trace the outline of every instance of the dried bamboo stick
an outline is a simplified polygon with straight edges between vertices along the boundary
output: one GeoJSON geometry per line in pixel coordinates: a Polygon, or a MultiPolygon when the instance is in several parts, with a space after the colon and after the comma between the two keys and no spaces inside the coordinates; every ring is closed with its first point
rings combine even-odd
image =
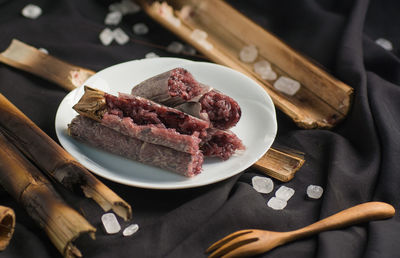
{"type": "Polygon", "coordinates": [[[284,182],[288,182],[294,177],[296,172],[301,168],[305,161],[304,154],[297,153],[286,150],[285,151],[273,148],[270,148],[268,152],[260,159],[253,165],[253,167],[274,178],[284,182]]]}
{"type": "Polygon", "coordinates": [[[94,176],[82,165],[78,162],[67,152],[46,134],[35,124],[1,94],[0,95],[0,127],[7,135],[11,140],[34,164],[68,189],[74,191],[81,189],[86,197],[91,198],[101,206],[106,211],[111,209],[117,214],[126,220],[131,219],[131,206],[122,199],[94,176]]]}
{"type": "Polygon", "coordinates": [[[13,209],[4,206],[0,206],[0,251],[2,251],[6,249],[12,237],[14,231],[15,225],[15,214],[13,210],[13,209]]]}
{"type": "Polygon", "coordinates": [[[87,79],[95,73],[90,70],[73,65],[58,59],[18,40],[13,39],[11,44],[4,52],[0,53],[0,61],[18,69],[23,70],[47,79],[47,80],[51,81],[69,91],[70,91],[79,86],[87,79]]]}
{"type": "Polygon", "coordinates": [[[54,189],[51,184],[35,166],[29,162],[19,150],[11,143],[8,140],[4,134],[0,132],[0,183],[6,190],[11,195],[25,208],[30,216],[43,228],[53,244],[65,257],[81,257],[82,255],[78,249],[72,243],[76,238],[82,234],[87,233],[94,239],[94,233],[96,230],[85,218],[65,203],[54,189]]]}

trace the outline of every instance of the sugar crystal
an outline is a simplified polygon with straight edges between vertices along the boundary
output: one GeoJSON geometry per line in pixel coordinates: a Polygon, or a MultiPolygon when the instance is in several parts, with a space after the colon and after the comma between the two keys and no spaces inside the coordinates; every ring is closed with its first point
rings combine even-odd
{"type": "Polygon", "coordinates": [[[186,54],[191,55],[195,55],[196,53],[196,48],[195,50],[192,46],[188,45],[184,45],[183,52],[186,54]]]}
{"type": "Polygon", "coordinates": [[[126,44],[129,40],[129,36],[120,28],[115,28],[113,32],[114,39],[116,40],[118,44],[122,45],[126,44]]]}
{"type": "Polygon", "coordinates": [[[271,71],[265,73],[261,75],[262,79],[269,80],[275,80],[277,78],[277,74],[272,70],[269,70],[271,71]]]}
{"type": "Polygon", "coordinates": [[[294,195],[295,191],[294,189],[284,186],[282,186],[276,191],[275,196],[275,197],[282,200],[287,201],[294,195]]]}
{"type": "Polygon", "coordinates": [[[268,201],[267,205],[271,208],[275,210],[281,210],[285,208],[287,204],[287,201],[274,197],[273,197],[268,201]]]}
{"type": "Polygon", "coordinates": [[[107,213],[102,215],[101,220],[105,229],[105,231],[109,234],[113,234],[118,233],[121,229],[121,227],[116,217],[113,213],[107,213]]]}
{"type": "Polygon", "coordinates": [[[167,47],[167,51],[173,53],[177,54],[182,52],[183,48],[183,44],[179,42],[175,41],[171,42],[167,47]]]}
{"type": "Polygon", "coordinates": [[[27,18],[34,19],[38,18],[42,13],[42,9],[39,6],[31,4],[27,4],[22,10],[22,15],[27,18]]]}
{"type": "Polygon", "coordinates": [[[255,61],[258,55],[258,51],[256,47],[257,46],[251,45],[247,45],[242,48],[239,54],[239,56],[240,60],[247,63],[251,63],[255,61]]]}
{"type": "Polygon", "coordinates": [[[150,52],[146,54],[145,57],[146,58],[155,58],[160,57],[158,55],[153,52],[150,52]]]}
{"type": "Polygon", "coordinates": [[[307,196],[310,198],[314,199],[318,199],[322,196],[323,192],[323,188],[321,186],[315,185],[309,185],[307,188],[307,196]]]}
{"type": "Polygon", "coordinates": [[[108,8],[110,10],[108,11],[115,12],[120,12],[122,15],[122,12],[121,3],[117,2],[110,4],[108,8]]]}
{"type": "Polygon", "coordinates": [[[392,51],[393,50],[393,46],[391,42],[388,40],[384,38],[379,38],[374,42],[383,48],[389,51],[392,51]]]}
{"type": "Polygon", "coordinates": [[[274,87],[278,90],[288,95],[292,96],[297,93],[301,86],[299,82],[285,76],[280,76],[274,83],[274,87]]]}
{"type": "Polygon", "coordinates": [[[109,8],[110,11],[115,12],[113,11],[119,12],[123,15],[129,14],[133,14],[139,12],[141,8],[140,7],[139,5],[134,2],[130,0],[122,0],[121,2],[117,2],[110,5],[109,8]]]}
{"type": "Polygon", "coordinates": [[[140,6],[133,1],[131,0],[122,0],[121,3],[121,7],[123,14],[133,14],[139,12],[141,10],[140,6]]]}
{"type": "Polygon", "coordinates": [[[137,224],[132,224],[128,226],[128,227],[124,229],[122,234],[124,235],[122,236],[130,236],[137,232],[139,229],[139,225],[137,224]]]}
{"type": "Polygon", "coordinates": [[[149,30],[148,26],[144,23],[135,23],[137,24],[133,25],[133,32],[138,35],[143,35],[148,33],[149,31],[149,30]]]}
{"type": "Polygon", "coordinates": [[[197,41],[201,41],[206,39],[208,35],[205,31],[197,29],[195,29],[191,32],[190,36],[193,40],[197,41]]]}
{"type": "Polygon", "coordinates": [[[113,11],[113,12],[108,13],[105,19],[105,24],[108,25],[118,25],[120,22],[122,18],[122,14],[121,13],[117,11],[113,11]]]}
{"type": "Polygon", "coordinates": [[[268,61],[264,60],[257,61],[259,62],[254,63],[253,67],[255,72],[260,75],[262,79],[269,80],[274,80],[277,78],[277,74],[272,70],[271,65],[268,61]]]}
{"type": "Polygon", "coordinates": [[[253,65],[255,73],[261,74],[265,73],[271,70],[271,65],[268,61],[264,60],[261,60],[257,62],[253,65]]]}
{"type": "Polygon", "coordinates": [[[270,193],[273,189],[274,186],[273,181],[269,178],[268,177],[254,176],[252,179],[252,183],[253,187],[257,192],[264,193],[270,193]]]}
{"type": "Polygon", "coordinates": [[[113,41],[114,37],[114,35],[111,29],[107,28],[106,28],[99,34],[99,38],[102,44],[106,46],[107,46],[113,41]]]}
{"type": "Polygon", "coordinates": [[[38,50],[46,54],[49,54],[48,50],[44,48],[39,48],[38,50]]]}

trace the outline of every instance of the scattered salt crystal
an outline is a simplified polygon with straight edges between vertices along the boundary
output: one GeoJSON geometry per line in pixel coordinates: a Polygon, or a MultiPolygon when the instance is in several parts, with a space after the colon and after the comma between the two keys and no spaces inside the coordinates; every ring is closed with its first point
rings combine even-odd
{"type": "Polygon", "coordinates": [[[260,75],[262,79],[269,80],[274,80],[277,78],[277,74],[272,70],[271,65],[268,61],[264,60],[257,61],[259,62],[254,63],[253,67],[255,72],[260,75]]]}
{"type": "Polygon", "coordinates": [[[137,24],[133,25],[133,32],[138,35],[142,35],[147,34],[149,30],[148,26],[144,23],[135,23],[137,24]]]}
{"type": "Polygon", "coordinates": [[[116,40],[118,44],[122,45],[126,44],[129,40],[129,36],[120,28],[115,28],[113,32],[114,39],[116,40]]]}
{"type": "Polygon", "coordinates": [[[287,204],[287,201],[274,197],[273,197],[268,201],[267,205],[271,208],[275,210],[281,210],[285,208],[287,204]]]}
{"type": "Polygon", "coordinates": [[[140,7],[139,5],[134,2],[130,0],[123,0],[120,2],[114,3],[109,6],[109,10],[113,12],[115,12],[113,11],[119,12],[123,15],[128,14],[133,14],[139,12],[141,8],[140,7]]]}
{"type": "Polygon", "coordinates": [[[121,227],[116,217],[113,213],[107,213],[102,215],[101,220],[105,229],[105,231],[109,234],[113,234],[118,233],[121,229],[121,227]]]}
{"type": "Polygon", "coordinates": [[[39,6],[31,4],[27,4],[22,10],[22,15],[27,18],[34,19],[38,18],[42,13],[42,9],[39,6]]]}
{"type": "Polygon", "coordinates": [[[323,192],[323,188],[321,186],[315,185],[309,185],[307,188],[307,196],[310,198],[314,199],[318,199],[322,196],[323,192]]]}
{"type": "Polygon", "coordinates": [[[181,52],[182,52],[184,45],[179,42],[174,41],[170,43],[167,47],[167,51],[173,53],[177,54],[181,52]]]}
{"type": "Polygon", "coordinates": [[[275,197],[282,200],[287,201],[292,197],[295,192],[295,190],[291,188],[284,186],[282,186],[276,191],[275,196],[275,197]]]}
{"type": "Polygon", "coordinates": [[[48,50],[44,48],[39,48],[38,50],[46,54],[49,54],[48,50]]]}
{"type": "Polygon", "coordinates": [[[192,46],[188,45],[184,45],[183,52],[186,54],[191,55],[195,55],[196,53],[196,48],[195,50],[192,46]]]}
{"type": "Polygon", "coordinates": [[[264,193],[270,193],[273,189],[274,186],[273,181],[269,178],[268,177],[254,176],[252,179],[252,183],[253,187],[257,192],[264,193]]]}
{"type": "Polygon", "coordinates": [[[391,42],[388,40],[384,38],[379,38],[374,42],[383,48],[389,51],[392,51],[393,50],[393,46],[391,42]]]}
{"type": "Polygon", "coordinates": [[[150,52],[146,54],[145,57],[146,58],[155,58],[160,57],[158,55],[153,52],[150,52]]]}
{"type": "Polygon", "coordinates": [[[275,81],[274,86],[276,89],[282,92],[291,96],[292,96],[297,93],[301,86],[299,82],[285,76],[281,76],[275,81]]]}
{"type": "Polygon", "coordinates": [[[191,33],[190,35],[191,39],[195,40],[196,41],[201,41],[206,39],[208,35],[205,31],[198,29],[194,29],[191,33]]]}
{"type": "Polygon", "coordinates": [[[121,13],[117,11],[113,11],[113,12],[108,13],[105,19],[105,24],[108,25],[118,25],[120,22],[122,18],[122,14],[121,13]]]}
{"type": "Polygon", "coordinates": [[[132,224],[128,226],[128,227],[124,229],[122,234],[124,235],[122,236],[130,236],[137,232],[139,229],[139,225],[137,224],[132,224]]]}
{"type": "Polygon", "coordinates": [[[111,29],[107,28],[105,28],[99,35],[100,40],[103,45],[108,46],[113,40],[114,39],[114,35],[111,29]]]}
{"type": "Polygon", "coordinates": [[[258,51],[256,47],[257,46],[251,45],[247,45],[242,48],[239,54],[239,56],[240,60],[247,63],[251,63],[255,61],[258,55],[258,51]]]}

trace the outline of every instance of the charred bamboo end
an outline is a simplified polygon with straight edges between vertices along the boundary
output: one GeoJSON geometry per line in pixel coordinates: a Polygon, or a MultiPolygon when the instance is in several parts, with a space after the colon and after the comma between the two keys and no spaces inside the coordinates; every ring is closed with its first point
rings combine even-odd
{"type": "MultiPolygon", "coordinates": [[[[82,253],[81,252],[73,243],[73,242],[78,236],[77,237],[70,241],[65,247],[63,254],[64,257],[68,258],[72,258],[83,257],[82,253]]],[[[80,234],[88,234],[91,239],[95,240],[95,235],[96,229],[92,227],[90,229],[84,232],[80,232],[80,234]]]]}
{"type": "Polygon", "coordinates": [[[110,189],[102,184],[98,184],[95,180],[87,183],[89,184],[81,186],[84,193],[87,198],[91,198],[105,211],[113,210],[117,215],[121,217],[126,221],[131,220],[132,216],[132,209],[130,205],[122,199],[110,189]]]}
{"type": "Polygon", "coordinates": [[[14,231],[15,225],[15,215],[14,211],[10,208],[4,206],[0,206],[0,251],[1,251],[5,250],[9,243],[12,237],[14,231]]]}

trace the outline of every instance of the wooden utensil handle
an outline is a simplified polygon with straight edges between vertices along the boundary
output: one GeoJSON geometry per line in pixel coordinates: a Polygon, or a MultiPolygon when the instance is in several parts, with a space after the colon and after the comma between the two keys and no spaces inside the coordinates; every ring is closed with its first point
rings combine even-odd
{"type": "Polygon", "coordinates": [[[369,202],[360,204],[337,213],[319,221],[303,228],[291,232],[290,236],[288,240],[289,241],[305,237],[324,231],[341,228],[373,220],[385,219],[394,216],[395,210],[393,206],[383,202],[369,202]]]}

